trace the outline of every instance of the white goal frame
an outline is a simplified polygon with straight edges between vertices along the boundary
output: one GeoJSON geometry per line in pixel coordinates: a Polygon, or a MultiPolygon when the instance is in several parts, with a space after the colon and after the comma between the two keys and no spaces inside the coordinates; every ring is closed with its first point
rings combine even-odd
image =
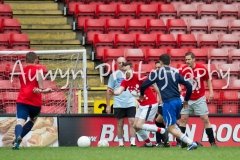
{"type": "MultiPolygon", "coordinates": [[[[88,92],[87,75],[87,56],[86,49],[79,49],[75,50],[32,50],[38,55],[45,55],[53,53],[55,54],[60,53],[58,54],[65,53],[77,53],[78,55],[77,63],[76,64],[74,68],[74,72],[76,73],[76,69],[77,69],[78,62],[80,58],[81,52],[82,54],[82,58],[83,66],[82,64],[83,78],[83,87],[81,90],[83,91],[84,105],[84,113],[88,113],[88,92]]],[[[17,51],[11,51],[7,50],[5,51],[0,51],[0,55],[2,54],[6,55],[7,54],[11,55],[12,54],[16,55],[17,54],[26,54],[31,51],[27,50],[29,51],[20,50],[22,51],[15,50],[17,51]]],[[[72,94],[72,91],[74,79],[72,79],[72,84],[71,82],[70,90],[68,98],[70,98],[71,98],[72,94]]],[[[70,111],[70,100],[68,99],[67,106],[67,113],[71,112],[70,111]]],[[[81,103],[80,101],[79,103],[81,103]]]]}

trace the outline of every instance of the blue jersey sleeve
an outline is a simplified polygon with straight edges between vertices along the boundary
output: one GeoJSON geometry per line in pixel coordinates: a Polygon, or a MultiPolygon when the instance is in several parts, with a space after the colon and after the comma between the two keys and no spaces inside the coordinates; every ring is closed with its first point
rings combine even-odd
{"type": "Polygon", "coordinates": [[[186,97],[185,95],[184,101],[189,101],[190,98],[192,93],[192,87],[191,83],[185,80],[184,77],[177,73],[179,78],[178,77],[179,81],[179,84],[181,84],[185,86],[186,88],[186,97]]]}
{"type": "Polygon", "coordinates": [[[146,89],[150,86],[155,83],[157,78],[156,77],[156,72],[152,72],[148,78],[147,78],[145,82],[143,82],[140,88],[140,95],[143,96],[144,96],[144,93],[146,89]]]}

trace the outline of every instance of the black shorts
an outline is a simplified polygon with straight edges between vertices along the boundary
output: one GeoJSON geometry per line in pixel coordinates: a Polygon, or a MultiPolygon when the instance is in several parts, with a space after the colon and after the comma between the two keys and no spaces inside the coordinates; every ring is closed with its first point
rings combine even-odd
{"type": "Polygon", "coordinates": [[[130,118],[134,118],[136,113],[136,107],[134,106],[135,107],[123,108],[114,108],[114,114],[115,118],[123,118],[127,117],[130,118]]]}

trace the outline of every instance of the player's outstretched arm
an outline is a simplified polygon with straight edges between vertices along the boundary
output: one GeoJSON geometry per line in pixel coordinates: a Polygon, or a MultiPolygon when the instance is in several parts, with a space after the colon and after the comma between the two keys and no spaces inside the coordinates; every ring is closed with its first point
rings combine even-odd
{"type": "Polygon", "coordinates": [[[147,77],[146,81],[144,81],[140,87],[140,96],[144,96],[144,93],[147,88],[155,83],[157,79],[155,75],[157,74],[154,72],[152,72],[148,78],[147,77]]]}
{"type": "Polygon", "coordinates": [[[117,90],[112,93],[117,96],[121,94],[125,89],[123,86],[120,86],[117,90]]]}
{"type": "Polygon", "coordinates": [[[192,92],[192,87],[191,83],[185,80],[184,79],[179,73],[178,76],[179,84],[181,84],[185,86],[186,88],[186,95],[184,99],[183,106],[184,108],[188,106],[188,103],[187,103],[189,100],[191,96],[192,92]]]}

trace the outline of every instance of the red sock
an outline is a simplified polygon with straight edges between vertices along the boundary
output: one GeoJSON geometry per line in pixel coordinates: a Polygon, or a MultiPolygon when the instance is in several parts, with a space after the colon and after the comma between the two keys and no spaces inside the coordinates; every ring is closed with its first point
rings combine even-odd
{"type": "Polygon", "coordinates": [[[150,139],[149,138],[145,140],[146,143],[150,143],[150,139]]]}
{"type": "Polygon", "coordinates": [[[160,133],[161,132],[161,128],[158,128],[157,131],[158,132],[160,133]]]}

